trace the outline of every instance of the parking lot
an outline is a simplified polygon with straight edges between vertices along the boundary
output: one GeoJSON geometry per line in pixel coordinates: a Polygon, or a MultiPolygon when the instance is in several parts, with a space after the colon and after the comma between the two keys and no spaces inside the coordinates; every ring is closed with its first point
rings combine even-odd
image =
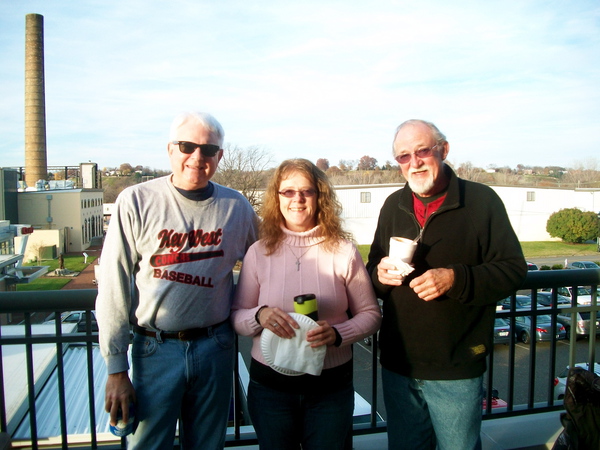
{"type": "MultiPolygon", "coordinates": [[[[531,354],[531,346],[527,344],[517,343],[515,347],[515,364],[514,373],[515,405],[527,403],[529,395],[528,386],[529,382],[528,378],[531,365],[535,363],[535,386],[533,394],[533,402],[547,402],[550,379],[561,373],[569,363],[569,352],[571,341],[567,340],[561,340],[556,343],[556,364],[554,373],[550,373],[551,355],[551,344],[547,342],[538,342],[536,346],[536,357],[532,361],[531,354]]],[[[501,398],[508,393],[509,345],[496,345],[494,349],[494,386],[499,392],[501,398]]],[[[583,362],[588,360],[589,346],[589,339],[585,337],[574,342],[575,348],[575,363],[583,362]]],[[[596,346],[598,342],[599,337],[596,337],[596,346]]]]}
{"type": "MultiPolygon", "coordinates": [[[[569,362],[569,348],[572,341],[566,340],[557,341],[556,350],[556,364],[554,373],[550,373],[551,355],[551,344],[547,342],[536,342],[535,359],[531,359],[531,345],[517,342],[515,346],[514,385],[514,405],[527,404],[529,397],[529,374],[531,365],[535,363],[535,374],[533,398],[533,402],[546,402],[548,398],[550,377],[552,380],[566,368],[569,362]]],[[[372,351],[371,346],[366,345],[361,342],[354,345],[354,375],[355,390],[368,401],[372,401],[371,385],[372,351]]],[[[507,400],[508,392],[509,366],[509,345],[499,344],[494,346],[493,361],[493,388],[498,389],[499,397],[507,400]]],[[[587,337],[579,339],[575,343],[576,363],[587,361],[589,351],[589,341],[587,337]]],[[[378,367],[378,380],[377,409],[384,419],[386,418],[381,387],[380,367],[378,367]]],[[[597,337],[596,345],[600,344],[600,337],[597,337]]]]}

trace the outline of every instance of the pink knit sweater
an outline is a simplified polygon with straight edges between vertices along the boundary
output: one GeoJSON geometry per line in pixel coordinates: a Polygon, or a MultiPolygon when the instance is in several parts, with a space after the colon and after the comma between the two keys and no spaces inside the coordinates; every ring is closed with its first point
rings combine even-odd
{"type": "Polygon", "coordinates": [[[277,252],[267,257],[263,241],[258,241],[250,247],[245,257],[233,302],[232,321],[237,334],[253,337],[252,357],[265,365],[260,346],[260,336],[263,328],[255,321],[255,314],[262,305],[279,308],[287,312],[293,312],[293,298],[298,295],[311,293],[316,294],[320,320],[325,320],[337,329],[343,339],[340,347],[328,346],[323,369],[339,366],[352,358],[351,344],[375,333],[380,328],[381,314],[370,279],[357,249],[351,242],[341,241],[335,253],[327,252],[321,244],[323,240],[319,226],[301,234],[284,229],[284,240],[277,252]],[[348,318],[348,309],[353,317],[348,318]],[[299,257],[300,266],[296,265],[299,257]]]}

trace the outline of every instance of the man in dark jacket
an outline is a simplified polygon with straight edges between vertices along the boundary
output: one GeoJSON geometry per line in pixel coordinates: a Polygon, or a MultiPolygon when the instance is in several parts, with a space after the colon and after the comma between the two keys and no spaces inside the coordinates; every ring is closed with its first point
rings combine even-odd
{"type": "Polygon", "coordinates": [[[383,322],[380,334],[383,385],[388,424],[388,440],[390,449],[469,449],[481,448],[482,383],[492,339],[496,302],[518,290],[526,275],[527,269],[520,245],[510,223],[502,201],[489,186],[460,179],[445,162],[450,147],[444,135],[432,123],[412,119],[398,126],[393,145],[394,156],[408,182],[406,186],[390,195],[382,207],[367,266],[378,296],[383,300],[383,322]],[[399,275],[398,268],[388,256],[391,237],[416,238],[420,239],[412,261],[414,271],[406,276],[399,275]]]}

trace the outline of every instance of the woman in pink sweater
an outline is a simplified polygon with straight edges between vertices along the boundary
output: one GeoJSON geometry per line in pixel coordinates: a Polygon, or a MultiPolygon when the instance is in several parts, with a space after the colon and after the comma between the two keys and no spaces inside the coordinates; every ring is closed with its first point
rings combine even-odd
{"type": "Polygon", "coordinates": [[[245,256],[233,304],[232,319],[236,331],[241,335],[253,337],[248,406],[261,449],[285,450],[312,449],[344,449],[350,443],[354,398],[351,344],[375,333],[380,326],[381,314],[370,280],[360,255],[347,232],[342,229],[340,216],[341,208],[331,184],[324,173],[307,159],[291,159],[283,162],[276,171],[265,193],[262,214],[261,239],[250,248],[245,256]],[[327,346],[321,375],[288,373],[273,369],[266,361],[261,349],[261,332],[266,328],[280,338],[291,338],[298,332],[299,324],[287,313],[294,312],[294,297],[309,293],[315,294],[318,304],[319,326],[306,332],[306,339],[312,348],[327,346]]]}

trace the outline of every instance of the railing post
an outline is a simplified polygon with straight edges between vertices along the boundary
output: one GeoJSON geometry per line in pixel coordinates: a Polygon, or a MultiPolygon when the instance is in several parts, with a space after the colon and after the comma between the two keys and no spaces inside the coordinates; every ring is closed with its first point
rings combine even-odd
{"type": "MultiPolygon", "coordinates": [[[[597,332],[597,327],[596,323],[598,316],[597,310],[593,309],[590,313],[590,332],[589,330],[590,341],[588,349],[589,350],[588,357],[588,361],[593,364],[596,360],[595,353],[596,348],[595,347],[594,342],[592,342],[592,336],[596,336],[597,332]]],[[[596,289],[592,289],[591,296],[591,305],[595,307],[597,304],[597,296],[598,290],[596,286],[596,289]]]]}
{"type": "MultiPolygon", "coordinates": [[[[56,342],[57,366],[57,378],[58,384],[59,406],[59,411],[61,434],[62,446],[63,450],[68,448],[68,431],[66,414],[65,387],[64,367],[63,350],[63,342],[56,342]]],[[[61,320],[56,320],[56,318],[60,317],[60,312],[55,312],[55,332],[59,338],[62,334],[61,320]]]]}

